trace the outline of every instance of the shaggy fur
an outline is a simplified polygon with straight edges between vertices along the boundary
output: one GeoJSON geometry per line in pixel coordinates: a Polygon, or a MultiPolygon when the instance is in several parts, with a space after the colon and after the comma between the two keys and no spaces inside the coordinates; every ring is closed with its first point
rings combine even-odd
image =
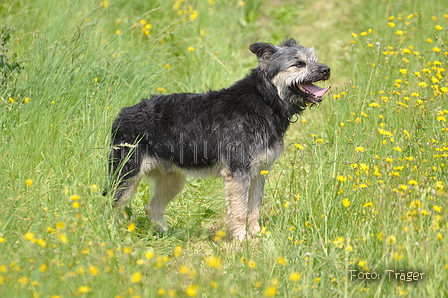
{"type": "Polygon", "coordinates": [[[270,44],[261,42],[252,44],[249,49],[258,57],[259,65],[247,76],[228,88],[201,94],[185,93],[152,96],[150,100],[144,99],[134,106],[123,108],[112,126],[112,147],[109,167],[116,206],[126,205],[143,177],[148,177],[154,181],[153,195],[146,208],[149,219],[163,230],[168,230],[164,217],[165,207],[182,189],[188,175],[203,177],[211,175],[224,177],[226,201],[228,207],[229,227],[234,237],[242,240],[259,232],[260,227],[258,222],[265,178],[259,172],[268,168],[283,152],[283,138],[293,115],[302,112],[309,104],[318,104],[329,88],[323,89],[311,83],[330,78],[330,68],[318,62],[314,49],[300,46],[294,39],[288,39],[278,47],[270,44]]]}

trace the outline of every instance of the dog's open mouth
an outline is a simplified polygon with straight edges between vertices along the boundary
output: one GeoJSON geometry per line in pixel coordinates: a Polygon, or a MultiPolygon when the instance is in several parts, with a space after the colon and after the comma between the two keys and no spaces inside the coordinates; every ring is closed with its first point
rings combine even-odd
{"type": "Polygon", "coordinates": [[[312,103],[319,104],[322,100],[323,95],[331,88],[331,85],[326,88],[322,88],[311,83],[301,84],[300,85],[299,83],[295,85],[295,88],[306,97],[306,99],[312,103]]]}

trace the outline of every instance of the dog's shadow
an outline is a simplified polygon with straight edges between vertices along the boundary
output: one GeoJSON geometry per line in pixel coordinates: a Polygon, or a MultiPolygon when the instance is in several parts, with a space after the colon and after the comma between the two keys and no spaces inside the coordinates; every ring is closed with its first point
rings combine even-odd
{"type": "Polygon", "coordinates": [[[224,222],[218,223],[222,216],[219,212],[211,209],[204,209],[201,213],[189,218],[178,219],[176,215],[171,215],[168,209],[166,217],[169,224],[169,228],[167,231],[163,231],[151,223],[147,217],[143,209],[140,210],[134,207],[126,207],[121,217],[122,217],[122,229],[128,229],[128,226],[132,223],[136,224],[132,232],[140,239],[148,238],[156,240],[159,239],[175,239],[179,241],[185,242],[192,239],[203,240],[215,240],[217,232],[220,240],[228,240],[228,231],[224,232],[224,237],[222,232],[226,226],[224,222]]]}

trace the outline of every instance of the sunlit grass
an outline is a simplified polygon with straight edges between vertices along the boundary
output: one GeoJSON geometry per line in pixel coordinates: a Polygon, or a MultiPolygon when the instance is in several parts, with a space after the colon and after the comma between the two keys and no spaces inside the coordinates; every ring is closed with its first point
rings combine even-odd
{"type": "Polygon", "coordinates": [[[154,93],[199,92],[227,86],[247,73],[257,63],[246,47],[259,36],[270,36],[272,42],[295,32],[276,32],[303,14],[302,10],[288,15],[292,3],[272,7],[268,15],[273,17],[270,34],[257,21],[260,16],[266,22],[258,1],[186,1],[110,1],[61,1],[54,7],[46,1],[17,1],[8,9],[0,5],[0,15],[14,30],[8,45],[4,44],[8,67],[18,63],[22,68],[3,72],[1,93],[1,122],[0,177],[2,181],[0,227],[0,296],[5,297],[330,297],[443,297],[448,272],[447,235],[447,189],[448,119],[447,48],[448,12],[440,0],[429,7],[416,0],[404,8],[398,4],[387,7],[377,1],[347,7],[357,18],[350,33],[331,27],[326,29],[346,43],[334,58],[326,50],[323,55],[335,74],[342,73],[347,82],[337,83],[319,108],[307,112],[293,125],[286,138],[285,153],[269,172],[262,172],[267,178],[261,221],[262,231],[257,240],[243,243],[228,241],[225,220],[225,207],[221,180],[189,180],[184,191],[167,210],[167,219],[172,229],[165,235],[153,234],[143,208],[150,194],[150,185],[144,182],[139,188],[132,206],[132,216],[126,219],[109,208],[111,198],[100,195],[105,182],[110,125],[120,109],[154,93]],[[424,272],[424,280],[411,283],[386,279],[385,270],[424,272]],[[349,269],[380,274],[382,279],[368,282],[352,281],[349,269]]]}

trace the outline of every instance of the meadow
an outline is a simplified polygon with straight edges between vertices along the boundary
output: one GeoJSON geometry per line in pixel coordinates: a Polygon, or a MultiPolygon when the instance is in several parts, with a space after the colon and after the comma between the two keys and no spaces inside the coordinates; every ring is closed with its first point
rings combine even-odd
{"type": "Polygon", "coordinates": [[[0,5],[0,182],[0,297],[120,297],[448,297],[448,73],[448,9],[444,0],[381,1],[311,1],[211,0],[91,1],[5,0],[0,5]],[[258,64],[248,45],[259,40],[277,44],[289,36],[315,48],[322,62],[332,67],[332,92],[324,97],[322,104],[307,111],[290,125],[283,157],[268,171],[261,219],[262,231],[255,241],[229,241],[226,230],[224,198],[221,179],[189,180],[184,190],[166,211],[170,232],[155,235],[143,209],[151,193],[151,184],[142,182],[130,208],[132,216],[125,220],[111,208],[111,196],[102,197],[102,189],[106,182],[110,127],[119,110],[155,93],[198,92],[227,87],[258,64]]]}

